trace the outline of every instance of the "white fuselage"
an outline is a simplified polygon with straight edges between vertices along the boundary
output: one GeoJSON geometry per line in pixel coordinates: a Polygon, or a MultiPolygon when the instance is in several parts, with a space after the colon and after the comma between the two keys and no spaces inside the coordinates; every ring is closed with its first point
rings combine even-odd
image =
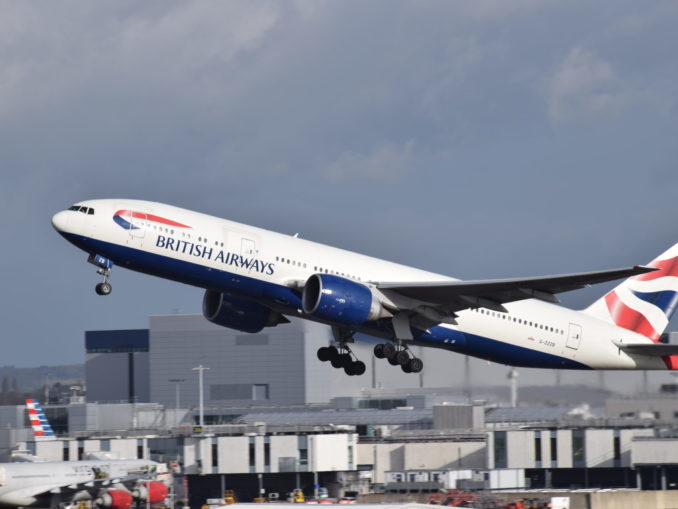
{"type": "MultiPolygon", "coordinates": [[[[153,462],[144,460],[112,460],[108,461],[82,461],[7,463],[0,464],[0,506],[26,506],[49,507],[51,495],[60,495],[61,488],[80,485],[102,478],[113,479],[123,478],[136,474],[148,474],[157,465],[153,462]]],[[[91,493],[84,488],[80,490],[75,490],[66,497],[70,502],[91,498],[91,493]]]]}
{"type": "MultiPolygon", "coordinates": [[[[93,213],[70,210],[59,212],[53,219],[54,227],[72,243],[91,254],[103,255],[123,267],[208,289],[224,292],[258,302],[283,314],[313,319],[302,311],[297,288],[315,273],[328,273],[363,282],[426,282],[454,280],[448,277],[298,238],[159,203],[123,199],[83,201],[77,205],[93,209],[93,213]]],[[[508,313],[495,312],[484,308],[468,309],[458,313],[457,325],[438,325],[413,338],[416,344],[447,349],[506,364],[533,367],[578,369],[667,369],[660,357],[630,356],[615,346],[615,342],[636,343],[651,342],[646,337],[583,313],[539,300],[524,300],[504,305],[508,313]]],[[[387,337],[387,333],[377,327],[367,326],[358,330],[376,336],[387,337]]]]}

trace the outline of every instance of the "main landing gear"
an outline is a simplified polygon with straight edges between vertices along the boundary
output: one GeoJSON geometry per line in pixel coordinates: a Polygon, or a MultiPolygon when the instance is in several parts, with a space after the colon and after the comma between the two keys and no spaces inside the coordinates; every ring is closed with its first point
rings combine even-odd
{"type": "Polygon", "coordinates": [[[413,356],[407,347],[403,345],[397,345],[393,343],[381,343],[374,346],[374,355],[378,358],[386,358],[390,364],[395,366],[399,365],[404,373],[418,373],[422,371],[423,367],[423,360],[413,356]]]}
{"type": "Polygon", "coordinates": [[[322,347],[318,349],[317,354],[318,359],[324,362],[329,361],[333,367],[339,369],[343,368],[346,374],[351,376],[364,374],[366,367],[363,361],[358,360],[348,346],[344,343],[339,345],[339,348],[332,346],[322,347]]]}
{"type": "Polygon", "coordinates": [[[348,328],[333,326],[332,329],[333,336],[338,346],[332,346],[322,347],[318,349],[317,354],[318,359],[324,362],[329,361],[335,369],[343,369],[348,376],[361,375],[365,373],[366,367],[364,363],[358,359],[347,344],[354,341],[353,335],[354,331],[348,328]]]}
{"type": "Polygon", "coordinates": [[[103,281],[95,286],[95,290],[98,295],[109,295],[112,291],[112,287],[108,280],[110,276],[111,269],[113,265],[112,261],[98,254],[93,254],[88,257],[88,262],[98,267],[97,274],[103,276],[103,281]]]}

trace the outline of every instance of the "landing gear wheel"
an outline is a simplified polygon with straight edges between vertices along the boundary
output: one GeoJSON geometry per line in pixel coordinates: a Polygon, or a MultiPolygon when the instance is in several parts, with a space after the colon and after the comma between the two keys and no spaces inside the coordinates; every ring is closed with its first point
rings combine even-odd
{"type": "Polygon", "coordinates": [[[383,345],[383,351],[384,357],[390,359],[395,356],[397,351],[395,345],[391,343],[386,343],[384,344],[383,345]]]}
{"type": "Polygon", "coordinates": [[[353,376],[356,374],[354,370],[354,364],[352,363],[345,365],[344,368],[345,373],[349,376],[353,376]]]}
{"type": "Polygon", "coordinates": [[[339,367],[346,368],[344,367],[349,366],[353,363],[353,359],[351,359],[351,354],[349,353],[341,353],[343,354],[339,354],[339,362],[341,362],[341,366],[339,367]]]}
{"type": "Polygon", "coordinates": [[[364,374],[366,370],[366,366],[364,362],[360,361],[354,361],[352,365],[352,370],[354,375],[359,375],[357,376],[364,374]]]}
{"type": "Polygon", "coordinates": [[[414,357],[409,360],[409,361],[407,365],[409,372],[414,373],[418,373],[422,371],[423,367],[423,361],[418,358],[414,357]]]}
{"type": "Polygon", "coordinates": [[[331,366],[337,369],[344,367],[343,366],[343,359],[340,357],[344,354],[337,354],[337,355],[331,358],[330,360],[331,366]]]}
{"type": "Polygon", "coordinates": [[[405,373],[412,373],[412,371],[409,363],[401,365],[401,370],[405,373]]]}
{"type": "Polygon", "coordinates": [[[95,290],[98,295],[109,295],[112,291],[112,286],[107,282],[103,282],[96,285],[95,290]]]}
{"type": "Polygon", "coordinates": [[[375,356],[375,357],[380,359],[385,357],[384,350],[384,344],[380,343],[376,345],[375,344],[373,352],[375,356]]]}
{"type": "Polygon", "coordinates": [[[395,358],[395,359],[399,365],[404,366],[408,364],[410,360],[411,359],[407,350],[401,350],[396,353],[395,358]]]}
{"type": "Polygon", "coordinates": [[[394,366],[398,366],[399,364],[395,356],[391,357],[388,357],[387,360],[390,365],[394,366]]]}
{"type": "Polygon", "coordinates": [[[325,362],[331,359],[332,355],[330,348],[331,347],[320,347],[317,351],[317,357],[320,361],[325,362]]]}

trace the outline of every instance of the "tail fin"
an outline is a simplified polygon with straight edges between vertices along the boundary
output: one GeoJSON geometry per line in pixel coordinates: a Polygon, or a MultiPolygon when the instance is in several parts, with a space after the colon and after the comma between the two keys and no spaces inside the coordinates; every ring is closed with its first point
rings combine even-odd
{"type": "Polygon", "coordinates": [[[592,316],[643,335],[656,342],[667,327],[670,319],[678,304],[678,243],[647,265],[658,270],[632,277],[624,281],[614,289],[588,307],[584,312],[592,316]]]}
{"type": "Polygon", "coordinates": [[[26,399],[26,405],[30,422],[34,432],[35,440],[52,440],[56,439],[55,435],[45,415],[45,414],[37,400],[33,399],[26,399]]]}

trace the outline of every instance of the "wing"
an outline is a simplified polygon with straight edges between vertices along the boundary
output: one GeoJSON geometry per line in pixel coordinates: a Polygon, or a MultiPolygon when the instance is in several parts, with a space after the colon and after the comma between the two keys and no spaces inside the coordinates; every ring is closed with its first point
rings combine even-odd
{"type": "Polygon", "coordinates": [[[678,344],[634,343],[627,343],[615,342],[615,345],[625,352],[631,354],[659,357],[670,355],[678,355],[678,344]]]}
{"type": "Polygon", "coordinates": [[[559,302],[555,294],[587,287],[591,285],[634,276],[657,270],[651,267],[635,266],[634,267],[601,271],[539,277],[472,281],[452,281],[409,283],[377,283],[376,287],[387,294],[394,294],[437,308],[441,308],[450,313],[472,307],[484,307],[501,311],[505,311],[502,304],[533,298],[556,303],[559,302]]]}

